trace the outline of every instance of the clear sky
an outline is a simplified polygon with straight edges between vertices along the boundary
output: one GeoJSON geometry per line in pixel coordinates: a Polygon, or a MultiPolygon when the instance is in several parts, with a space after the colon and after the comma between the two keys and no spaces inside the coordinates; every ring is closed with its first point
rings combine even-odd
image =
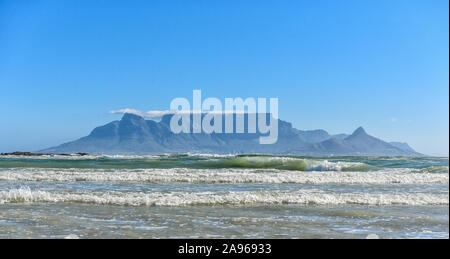
{"type": "Polygon", "coordinates": [[[418,151],[427,154],[449,156],[449,0],[378,0],[232,1],[197,0],[130,1],[63,0],[45,1],[0,0],[0,152],[20,150],[33,151],[85,136],[95,127],[121,117],[107,113],[111,110],[130,108],[146,111],[168,109],[171,100],[176,97],[191,98],[193,89],[202,89],[204,97],[279,97],[279,118],[293,122],[298,129],[324,129],[331,133],[350,133],[359,126],[363,126],[368,133],[388,141],[405,141],[418,151]]]}

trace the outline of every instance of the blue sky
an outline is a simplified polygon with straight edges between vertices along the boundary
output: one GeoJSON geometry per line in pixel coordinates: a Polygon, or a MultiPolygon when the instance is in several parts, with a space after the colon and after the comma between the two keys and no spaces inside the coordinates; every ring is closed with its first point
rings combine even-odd
{"type": "Polygon", "coordinates": [[[279,97],[279,118],[293,122],[298,129],[325,129],[331,133],[350,133],[360,125],[370,134],[389,141],[405,141],[418,151],[428,154],[449,156],[449,4],[447,0],[420,1],[416,0],[290,1],[90,1],[86,0],[44,1],[0,0],[0,152],[19,150],[38,150],[87,135],[93,128],[119,118],[107,111],[128,108],[143,110],[166,110],[174,97],[192,97],[192,89],[202,89],[204,97],[279,97]]]}

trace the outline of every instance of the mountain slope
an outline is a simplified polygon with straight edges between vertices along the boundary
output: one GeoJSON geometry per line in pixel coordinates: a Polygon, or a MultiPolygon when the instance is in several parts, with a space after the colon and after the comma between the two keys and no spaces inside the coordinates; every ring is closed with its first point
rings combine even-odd
{"type": "Polygon", "coordinates": [[[389,142],[389,144],[393,145],[393,146],[408,152],[414,152],[416,151],[407,144],[409,143],[401,142],[389,142]]]}

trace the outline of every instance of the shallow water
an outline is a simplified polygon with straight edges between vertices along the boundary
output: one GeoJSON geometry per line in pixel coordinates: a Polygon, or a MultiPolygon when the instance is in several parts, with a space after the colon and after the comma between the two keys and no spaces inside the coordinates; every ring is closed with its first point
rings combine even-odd
{"type": "Polygon", "coordinates": [[[383,238],[449,238],[449,181],[448,158],[366,157],[325,157],[321,158],[246,155],[242,156],[204,155],[161,155],[157,156],[108,156],[66,157],[56,156],[34,157],[14,157],[0,156],[0,238],[244,238],[364,238],[371,233],[383,238]]]}

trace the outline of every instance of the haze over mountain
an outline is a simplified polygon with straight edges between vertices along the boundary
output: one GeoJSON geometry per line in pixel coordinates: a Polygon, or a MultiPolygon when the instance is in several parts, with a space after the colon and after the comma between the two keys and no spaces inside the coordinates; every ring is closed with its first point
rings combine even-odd
{"type": "MultiPolygon", "coordinates": [[[[408,144],[395,142],[388,143],[372,136],[368,135],[361,126],[350,135],[345,134],[331,135],[326,130],[310,130],[304,131],[293,128],[291,123],[278,119],[278,140],[275,144],[265,145],[259,144],[259,137],[264,135],[257,133],[227,134],[218,133],[206,134],[205,133],[191,134],[186,133],[174,134],[170,129],[170,120],[172,115],[164,115],[160,121],[146,120],[142,117],[132,114],[124,114],[121,120],[112,122],[96,128],[87,136],[74,141],[40,151],[47,153],[71,153],[82,152],[100,154],[150,154],[173,153],[204,153],[227,154],[257,153],[266,154],[282,154],[324,156],[332,155],[373,156],[418,156],[423,155],[410,148],[408,144]]],[[[244,121],[246,126],[248,118],[246,114],[244,121]]]]}

